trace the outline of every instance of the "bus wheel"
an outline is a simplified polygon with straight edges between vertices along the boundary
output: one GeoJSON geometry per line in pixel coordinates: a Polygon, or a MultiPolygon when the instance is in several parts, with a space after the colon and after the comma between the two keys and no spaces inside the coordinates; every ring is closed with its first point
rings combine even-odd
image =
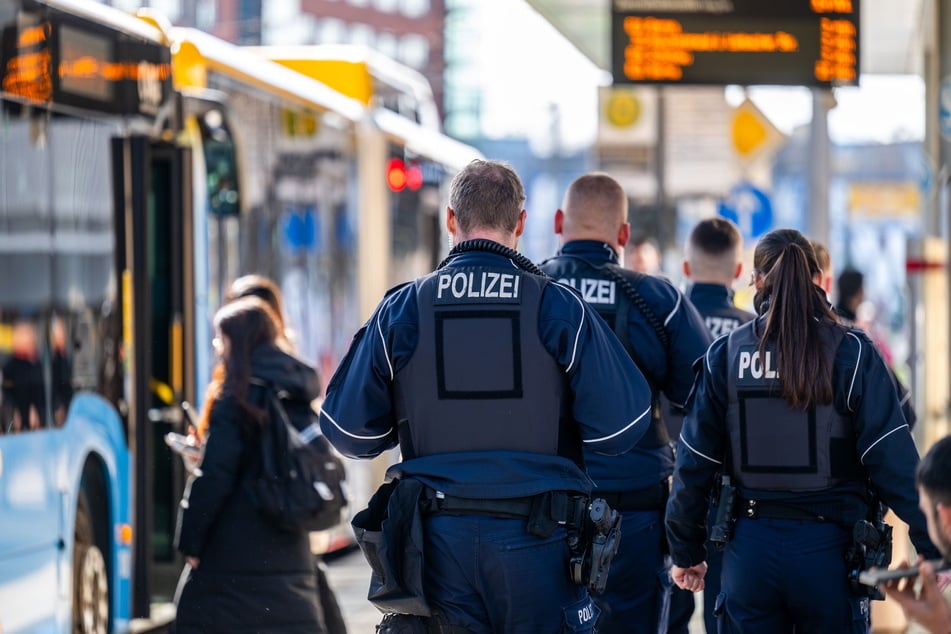
{"type": "Polygon", "coordinates": [[[108,629],[109,609],[108,573],[102,552],[95,542],[93,524],[85,492],[80,492],[76,518],[73,557],[73,589],[72,594],[73,616],[73,634],[106,634],[108,629]]]}

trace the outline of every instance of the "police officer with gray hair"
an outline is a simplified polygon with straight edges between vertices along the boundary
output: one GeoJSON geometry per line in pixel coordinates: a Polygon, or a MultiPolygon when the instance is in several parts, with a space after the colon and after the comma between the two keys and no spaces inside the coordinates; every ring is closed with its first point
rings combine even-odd
{"type": "Polygon", "coordinates": [[[914,481],[918,455],[885,363],[864,332],[839,324],[815,280],[820,271],[811,243],[797,230],[783,229],[769,232],[757,244],[754,255],[755,307],[759,317],[714,342],[704,356],[679,442],[671,497],[667,509],[667,530],[674,562],[672,577],[679,587],[696,591],[704,588],[707,495],[718,472],[731,479],[719,504],[734,508],[733,520],[712,531],[725,546],[721,590],[716,609],[722,632],[817,633],[868,632],[869,593],[856,580],[856,555],[874,554],[883,565],[890,556],[889,529],[873,517],[883,501],[910,525],[910,536],[918,551],[932,558],[938,553],[929,540],[914,481]]]}
{"type": "Polygon", "coordinates": [[[504,162],[476,160],[456,175],[450,187],[446,226],[456,244],[435,272],[390,290],[355,339],[331,381],[321,411],[321,428],[337,449],[351,458],[369,458],[399,444],[403,461],[391,468],[387,476],[422,484],[424,587],[427,602],[453,625],[475,633],[593,632],[599,613],[580,577],[571,532],[578,520],[573,510],[593,486],[583,467],[582,446],[603,454],[622,454],[636,445],[650,426],[650,387],[609,329],[573,290],[551,280],[514,249],[525,225],[524,189],[516,173],[504,162]]]}

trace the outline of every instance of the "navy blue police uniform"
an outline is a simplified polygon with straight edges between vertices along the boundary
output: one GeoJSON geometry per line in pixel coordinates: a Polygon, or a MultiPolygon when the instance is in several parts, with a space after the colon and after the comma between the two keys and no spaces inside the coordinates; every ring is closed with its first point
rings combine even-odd
{"type": "Polygon", "coordinates": [[[731,332],[739,326],[753,319],[755,314],[737,307],[734,302],[734,293],[732,289],[721,284],[696,282],[692,284],[688,293],[688,298],[701,315],[707,328],[714,339],[731,332]]]}
{"type": "MultiPolygon", "coordinates": [[[[610,571],[606,592],[594,599],[605,612],[601,633],[665,631],[670,586],[665,555],[663,514],[673,462],[673,451],[658,404],[660,391],[677,407],[685,403],[694,379],[692,364],[703,355],[711,340],[698,312],[669,281],[621,268],[613,246],[597,241],[579,240],[565,243],[557,255],[541,264],[543,270],[560,282],[574,287],[612,328],[650,384],[653,407],[650,430],[636,446],[621,455],[611,456],[585,451],[585,463],[596,485],[595,496],[605,498],[623,517],[621,545],[610,571]],[[640,299],[634,300],[624,286],[632,288],[640,299]]],[[[601,394],[607,401],[618,397],[617,392],[605,384],[601,394]]]]}
{"type": "Polygon", "coordinates": [[[772,346],[761,358],[757,346],[765,317],[759,317],[714,342],[703,359],[678,446],[676,470],[667,511],[667,528],[674,564],[686,568],[705,561],[707,499],[716,475],[724,469],[738,490],[733,537],[723,552],[722,592],[715,607],[721,632],[823,633],[868,632],[869,623],[868,597],[850,591],[846,556],[855,523],[869,516],[869,488],[910,525],[911,538],[919,552],[931,557],[938,553],[927,537],[926,522],[918,507],[914,476],[918,455],[885,363],[864,332],[825,320],[819,332],[832,369],[833,403],[804,411],[790,409],[781,397],[772,346]]]}
{"type": "MultiPolygon", "coordinates": [[[[734,302],[734,292],[730,287],[721,284],[698,282],[692,284],[687,293],[688,298],[701,315],[713,339],[729,333],[741,325],[755,318],[755,314],[737,307],[734,302]]],[[[715,603],[720,591],[720,577],[722,569],[722,551],[708,541],[707,546],[707,561],[708,569],[704,579],[703,612],[705,631],[709,634],[717,634],[716,620],[713,614],[715,603]]],[[[670,633],[682,633],[686,631],[695,606],[695,600],[692,592],[674,587],[671,595],[670,633]]],[[[712,524],[715,518],[716,507],[712,506],[708,518],[708,526],[712,524]]]]}
{"type": "Polygon", "coordinates": [[[349,457],[370,458],[399,444],[403,459],[387,475],[422,482],[432,503],[424,517],[424,587],[429,603],[444,612],[450,623],[482,633],[592,632],[599,613],[584,587],[571,582],[566,528],[556,525],[547,537],[527,531],[527,519],[494,512],[493,501],[532,498],[557,492],[588,493],[592,484],[582,465],[582,446],[607,455],[623,453],[638,443],[650,427],[650,387],[610,331],[574,291],[550,280],[528,261],[496,243],[480,240],[459,244],[436,272],[391,290],[358,334],[330,383],[321,411],[321,428],[336,448],[349,457]],[[482,512],[464,510],[475,500],[481,502],[482,512]]]}

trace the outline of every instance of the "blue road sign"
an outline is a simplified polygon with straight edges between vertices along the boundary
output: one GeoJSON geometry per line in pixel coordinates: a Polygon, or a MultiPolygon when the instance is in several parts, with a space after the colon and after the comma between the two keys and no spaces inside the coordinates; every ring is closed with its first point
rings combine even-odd
{"type": "Polygon", "coordinates": [[[747,182],[741,182],[732,188],[726,198],[720,201],[718,208],[719,215],[734,222],[738,226],[743,237],[748,240],[756,239],[771,229],[773,222],[773,211],[771,201],[766,193],[747,182]]]}
{"type": "Polygon", "coordinates": [[[947,77],[941,83],[939,98],[939,129],[942,136],[947,140],[951,140],[951,78],[947,77]]]}

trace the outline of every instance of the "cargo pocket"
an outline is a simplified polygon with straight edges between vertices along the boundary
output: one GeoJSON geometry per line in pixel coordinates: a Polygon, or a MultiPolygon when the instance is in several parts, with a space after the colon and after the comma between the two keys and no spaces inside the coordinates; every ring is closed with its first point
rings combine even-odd
{"type": "Polygon", "coordinates": [[[564,624],[563,630],[564,634],[594,634],[596,625],[601,612],[600,608],[594,603],[590,596],[586,594],[582,599],[570,605],[563,608],[564,624]]]}

